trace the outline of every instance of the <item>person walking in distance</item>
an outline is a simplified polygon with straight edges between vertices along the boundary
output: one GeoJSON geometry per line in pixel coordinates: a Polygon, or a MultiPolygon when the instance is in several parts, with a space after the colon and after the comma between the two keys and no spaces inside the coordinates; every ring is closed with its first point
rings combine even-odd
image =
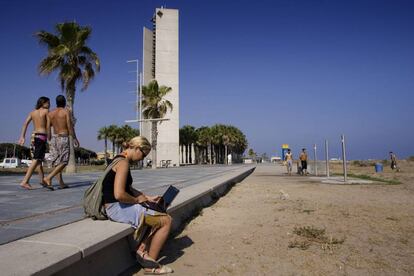
{"type": "Polygon", "coordinates": [[[62,95],[56,96],[56,103],[57,107],[49,113],[50,128],[53,128],[53,136],[49,128],[50,148],[52,164],[54,168],[52,171],[44,180],[47,185],[53,189],[51,185],[53,177],[57,175],[60,187],[63,189],[69,187],[64,182],[61,173],[68,163],[70,154],[69,141],[69,136],[73,136],[74,146],[79,148],[79,143],[76,137],[75,131],[72,123],[70,111],[66,107],[66,98],[62,95]]]}
{"type": "Polygon", "coordinates": [[[293,158],[292,154],[290,149],[288,149],[286,154],[285,155],[285,159],[287,167],[288,174],[291,175],[292,175],[293,158]]]}
{"type": "Polygon", "coordinates": [[[396,154],[391,151],[389,152],[390,156],[391,164],[391,169],[393,170],[395,169],[398,173],[399,169],[397,165],[397,159],[396,154]]]}
{"type": "MultiPolygon", "coordinates": [[[[48,135],[48,130],[47,126],[49,123],[49,119],[47,115],[49,110],[50,104],[49,98],[45,97],[40,97],[37,102],[35,110],[31,111],[24,122],[21,134],[18,143],[23,146],[25,142],[25,137],[28,125],[32,120],[33,124],[33,136],[31,148],[33,149],[33,161],[28,169],[24,178],[20,185],[22,188],[30,190],[32,187],[29,183],[31,177],[35,169],[40,165],[40,171],[41,175],[43,174],[42,161],[44,160],[48,135]]],[[[47,184],[41,183],[44,187],[47,184]]]]}
{"type": "Polygon", "coordinates": [[[302,175],[306,175],[308,174],[307,171],[307,162],[308,158],[306,150],[306,148],[303,148],[301,153],[299,157],[299,158],[301,162],[302,171],[302,175]]]}

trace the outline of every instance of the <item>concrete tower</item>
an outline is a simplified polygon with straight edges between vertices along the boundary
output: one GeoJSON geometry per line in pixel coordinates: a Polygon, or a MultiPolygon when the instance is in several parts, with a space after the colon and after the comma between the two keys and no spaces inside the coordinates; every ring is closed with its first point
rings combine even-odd
{"type": "MultiPolygon", "coordinates": [[[[179,12],[175,9],[168,9],[160,7],[156,9],[155,13],[152,20],[153,26],[152,30],[144,27],[143,32],[143,85],[147,85],[153,79],[157,80],[158,84],[173,88],[172,91],[164,98],[171,102],[173,106],[172,112],[168,112],[165,117],[169,121],[163,121],[158,124],[157,153],[157,166],[159,166],[163,160],[170,160],[170,166],[179,166],[179,12]]],[[[151,122],[142,122],[142,134],[151,141],[151,122]]]]}

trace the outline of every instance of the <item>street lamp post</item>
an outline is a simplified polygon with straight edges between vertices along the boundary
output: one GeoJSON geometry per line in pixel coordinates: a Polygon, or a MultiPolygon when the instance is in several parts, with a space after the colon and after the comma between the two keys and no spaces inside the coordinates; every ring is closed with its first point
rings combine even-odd
{"type": "Polygon", "coordinates": [[[133,122],[138,122],[138,127],[140,135],[142,135],[142,125],[141,118],[142,113],[141,111],[142,103],[141,90],[142,76],[140,72],[139,71],[139,62],[138,58],[133,60],[128,60],[127,63],[136,63],[136,71],[131,71],[136,73],[136,80],[130,82],[135,82],[136,84],[136,91],[135,89],[136,96],[136,100],[135,104],[136,108],[136,119],[134,120],[128,120],[125,122],[130,122],[135,121],[133,122]]]}
{"type": "Polygon", "coordinates": [[[328,144],[328,140],[325,140],[325,150],[326,166],[326,175],[329,179],[330,176],[329,165],[329,156],[328,149],[329,151],[328,144]]]}

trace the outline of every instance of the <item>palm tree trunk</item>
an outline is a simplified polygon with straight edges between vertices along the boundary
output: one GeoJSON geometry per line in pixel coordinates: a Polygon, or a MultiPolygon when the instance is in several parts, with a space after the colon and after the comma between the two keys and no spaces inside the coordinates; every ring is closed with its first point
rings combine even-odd
{"type": "Polygon", "coordinates": [[[208,154],[208,146],[204,147],[204,152],[205,164],[208,164],[209,163],[208,154]]]}
{"type": "Polygon", "coordinates": [[[214,158],[213,163],[213,164],[217,164],[217,156],[216,145],[213,144],[212,146],[213,156],[213,160],[214,158]]]}
{"type": "Polygon", "coordinates": [[[112,158],[116,157],[115,156],[115,140],[112,140],[112,151],[113,157],[112,158]]]}
{"type": "Polygon", "coordinates": [[[107,138],[105,135],[104,143],[105,141],[104,151],[105,165],[108,166],[108,162],[107,151],[107,138]]]}
{"type": "Polygon", "coordinates": [[[191,165],[193,160],[192,159],[192,145],[194,144],[190,143],[189,146],[189,162],[191,165]]]}
{"type": "Polygon", "coordinates": [[[186,144],[185,147],[185,163],[188,164],[188,144],[186,144]]]}
{"type": "Polygon", "coordinates": [[[181,156],[181,164],[185,163],[184,162],[184,145],[182,145],[180,146],[181,156]]]}
{"type": "MultiPolygon", "coordinates": [[[[74,101],[75,89],[67,88],[66,92],[67,104],[69,110],[70,110],[73,129],[75,129],[76,121],[76,119],[74,115],[74,101]]],[[[70,153],[68,165],[67,164],[66,171],[68,173],[75,173],[76,171],[76,164],[74,146],[73,142],[73,138],[71,135],[69,138],[70,153]]]]}
{"type": "Polygon", "coordinates": [[[157,126],[157,121],[153,121],[152,124],[152,161],[152,169],[156,169],[157,165],[157,133],[158,135],[157,126]]]}
{"type": "Polygon", "coordinates": [[[195,144],[194,149],[195,160],[195,164],[198,164],[199,162],[199,158],[200,160],[199,156],[198,145],[195,144]]]}
{"type": "Polygon", "coordinates": [[[210,144],[208,145],[209,157],[209,163],[212,164],[213,164],[212,155],[212,144],[210,144]]]}

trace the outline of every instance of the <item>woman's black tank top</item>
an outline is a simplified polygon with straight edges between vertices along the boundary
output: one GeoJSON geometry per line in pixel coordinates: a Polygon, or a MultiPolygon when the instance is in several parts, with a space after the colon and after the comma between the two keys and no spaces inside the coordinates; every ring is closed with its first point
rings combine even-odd
{"type": "MultiPolygon", "coordinates": [[[[103,197],[104,203],[110,203],[117,202],[119,201],[115,199],[114,194],[114,183],[116,172],[115,172],[111,169],[104,179],[103,182],[103,197]]],[[[133,196],[133,194],[131,188],[133,180],[131,174],[130,170],[128,170],[127,182],[125,186],[125,191],[132,196],[133,196]]]]}

